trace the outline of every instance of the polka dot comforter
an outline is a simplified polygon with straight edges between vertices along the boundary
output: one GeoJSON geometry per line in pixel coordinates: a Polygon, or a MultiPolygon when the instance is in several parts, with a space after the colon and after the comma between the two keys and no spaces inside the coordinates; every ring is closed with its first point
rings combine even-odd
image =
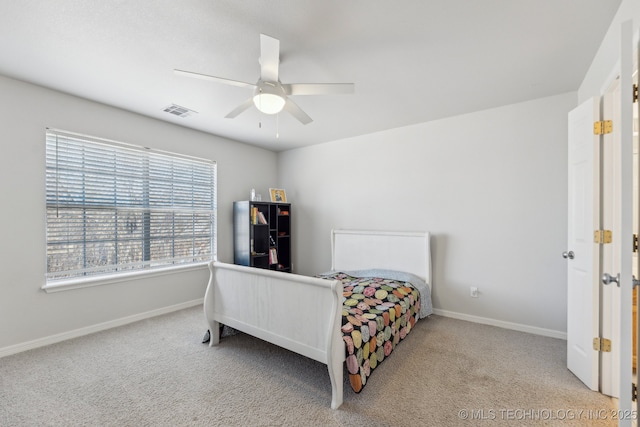
{"type": "MultiPolygon", "coordinates": [[[[425,290],[417,287],[409,281],[394,274],[385,274],[375,271],[376,276],[367,277],[361,272],[329,272],[320,276],[325,278],[342,281],[343,287],[342,331],[346,354],[346,364],[352,389],[357,393],[362,390],[373,370],[391,354],[396,346],[409,335],[419,318],[424,317],[432,312],[430,295],[424,295],[425,290]],[[426,296],[428,308],[421,313],[421,306],[424,302],[420,295],[426,296]]],[[[427,293],[429,288],[424,286],[427,293]]]]}

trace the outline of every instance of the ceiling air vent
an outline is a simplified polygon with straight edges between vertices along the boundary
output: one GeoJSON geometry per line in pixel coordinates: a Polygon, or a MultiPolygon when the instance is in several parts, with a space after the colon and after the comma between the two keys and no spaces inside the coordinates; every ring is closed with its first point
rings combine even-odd
{"type": "Polygon", "coordinates": [[[179,117],[187,117],[193,114],[197,114],[197,112],[193,110],[174,104],[169,105],[171,106],[166,107],[163,111],[179,117]]]}

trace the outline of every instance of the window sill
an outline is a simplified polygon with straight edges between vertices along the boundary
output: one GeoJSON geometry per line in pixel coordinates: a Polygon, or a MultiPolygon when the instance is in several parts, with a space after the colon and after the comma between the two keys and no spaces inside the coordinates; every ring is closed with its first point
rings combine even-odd
{"type": "Polygon", "coordinates": [[[79,278],[53,281],[42,286],[41,289],[48,293],[77,289],[129,281],[157,276],[169,275],[187,271],[203,269],[208,268],[208,262],[202,262],[185,265],[166,267],[148,270],[114,274],[101,276],[97,276],[89,278],[79,278]]]}

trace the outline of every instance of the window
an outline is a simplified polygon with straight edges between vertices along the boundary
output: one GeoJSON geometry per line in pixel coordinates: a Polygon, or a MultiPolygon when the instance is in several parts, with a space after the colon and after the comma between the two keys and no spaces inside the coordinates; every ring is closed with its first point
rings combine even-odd
{"type": "Polygon", "coordinates": [[[46,130],[46,182],[47,280],[77,278],[208,261],[215,254],[216,206],[216,165],[213,161],[153,150],[59,131],[46,130]]]}

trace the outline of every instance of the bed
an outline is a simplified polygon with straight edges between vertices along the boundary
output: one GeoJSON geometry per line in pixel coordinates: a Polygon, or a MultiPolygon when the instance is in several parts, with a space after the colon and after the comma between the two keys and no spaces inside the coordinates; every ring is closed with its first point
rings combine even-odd
{"type": "MultiPolygon", "coordinates": [[[[204,313],[210,330],[210,346],[219,344],[219,327],[223,324],[320,362],[327,365],[332,389],[331,408],[336,409],[343,403],[343,367],[345,361],[349,362],[349,351],[353,352],[353,344],[344,339],[344,324],[350,323],[346,320],[348,306],[342,304],[348,300],[340,278],[345,275],[352,279],[359,276],[366,278],[370,272],[383,276],[400,274],[399,278],[386,279],[379,277],[380,280],[398,280],[398,286],[405,286],[404,292],[412,294],[410,283],[405,281],[405,274],[421,281],[423,289],[412,298],[418,302],[412,314],[406,314],[406,323],[411,328],[417,319],[430,314],[431,266],[429,232],[410,232],[331,230],[332,270],[318,277],[313,277],[224,263],[214,260],[209,265],[211,273],[204,300],[204,313]],[[305,319],[304,327],[300,327],[300,319],[305,319]]],[[[354,367],[348,364],[348,374],[354,367]]],[[[359,357],[360,366],[363,358],[359,357]]]]}

